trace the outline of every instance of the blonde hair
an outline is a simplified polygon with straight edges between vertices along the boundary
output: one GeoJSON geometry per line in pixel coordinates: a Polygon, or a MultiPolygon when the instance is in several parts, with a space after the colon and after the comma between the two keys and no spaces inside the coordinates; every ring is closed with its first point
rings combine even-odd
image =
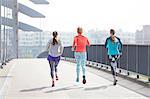
{"type": "Polygon", "coordinates": [[[77,30],[78,33],[82,34],[83,30],[81,27],[78,27],[77,30]]]}

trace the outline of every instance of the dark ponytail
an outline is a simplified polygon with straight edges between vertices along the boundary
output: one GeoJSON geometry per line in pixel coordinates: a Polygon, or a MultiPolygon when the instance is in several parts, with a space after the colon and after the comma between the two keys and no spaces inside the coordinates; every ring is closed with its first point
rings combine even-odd
{"type": "Polygon", "coordinates": [[[52,45],[58,44],[58,40],[57,42],[56,38],[58,34],[57,31],[54,31],[53,34],[53,40],[52,45]]]}
{"type": "Polygon", "coordinates": [[[114,35],[115,35],[115,30],[114,29],[110,29],[110,33],[114,35]]]}
{"type": "Polygon", "coordinates": [[[110,29],[110,33],[114,36],[111,37],[111,41],[114,42],[115,42],[115,35],[114,37],[115,33],[115,30],[114,29],[110,29]]]}

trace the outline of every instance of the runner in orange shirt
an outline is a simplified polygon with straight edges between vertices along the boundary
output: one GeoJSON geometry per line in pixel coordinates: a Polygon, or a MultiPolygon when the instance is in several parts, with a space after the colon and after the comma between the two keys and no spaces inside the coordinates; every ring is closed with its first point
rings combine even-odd
{"type": "Polygon", "coordinates": [[[86,48],[87,44],[89,47],[90,45],[88,38],[86,38],[86,37],[82,35],[83,31],[81,27],[78,27],[77,30],[78,35],[74,37],[73,46],[72,45],[72,50],[75,51],[75,57],[77,65],[76,69],[77,75],[76,83],[77,82],[79,82],[80,66],[82,67],[83,76],[83,80],[82,83],[85,84],[86,82],[86,78],[85,74],[86,70],[86,58],[87,60],[86,48]]]}

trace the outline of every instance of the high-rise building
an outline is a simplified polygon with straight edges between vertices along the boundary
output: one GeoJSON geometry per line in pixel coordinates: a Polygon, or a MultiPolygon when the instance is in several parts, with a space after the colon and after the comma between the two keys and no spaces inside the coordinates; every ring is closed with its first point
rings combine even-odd
{"type": "MultiPolygon", "coordinates": [[[[104,44],[107,37],[108,38],[110,35],[108,30],[101,30],[97,31],[93,30],[89,30],[91,31],[88,31],[87,36],[88,34],[89,39],[91,42],[91,44],[104,44]]],[[[115,35],[120,38],[124,45],[125,44],[135,44],[135,33],[128,32],[124,32],[121,30],[116,30],[116,34],[115,35]]]]}
{"type": "Polygon", "coordinates": [[[150,25],[144,25],[142,29],[143,30],[137,30],[136,33],[136,43],[139,44],[144,44],[145,45],[150,44],[150,25]]]}

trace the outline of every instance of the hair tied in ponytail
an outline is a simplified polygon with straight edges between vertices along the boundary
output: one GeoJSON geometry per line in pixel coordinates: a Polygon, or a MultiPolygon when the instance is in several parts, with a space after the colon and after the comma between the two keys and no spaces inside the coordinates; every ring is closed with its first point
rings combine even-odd
{"type": "Polygon", "coordinates": [[[53,45],[58,44],[58,42],[56,38],[58,34],[57,31],[54,31],[53,34],[53,42],[52,43],[53,45]]]}

